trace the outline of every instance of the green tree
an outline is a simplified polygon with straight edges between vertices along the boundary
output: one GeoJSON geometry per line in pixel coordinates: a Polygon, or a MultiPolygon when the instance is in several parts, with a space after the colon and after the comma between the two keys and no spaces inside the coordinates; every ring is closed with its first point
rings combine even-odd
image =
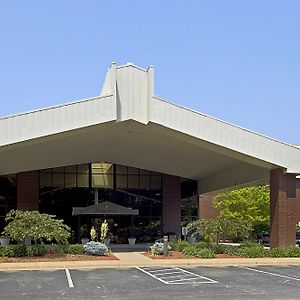
{"type": "Polygon", "coordinates": [[[270,195],[268,186],[258,186],[256,187],[249,187],[233,190],[225,193],[219,194],[216,198],[216,200],[213,204],[214,207],[220,210],[220,217],[227,218],[227,219],[247,223],[254,228],[256,227],[259,228],[269,224],[270,218],[270,195]]]}
{"type": "Polygon", "coordinates": [[[9,236],[15,240],[22,240],[29,236],[36,244],[38,240],[41,244],[45,241],[49,242],[53,241],[64,244],[67,243],[70,236],[70,228],[62,222],[64,220],[55,219],[55,215],[41,214],[37,211],[28,211],[12,210],[7,214],[5,219],[8,224],[4,229],[3,233],[9,236]]]}

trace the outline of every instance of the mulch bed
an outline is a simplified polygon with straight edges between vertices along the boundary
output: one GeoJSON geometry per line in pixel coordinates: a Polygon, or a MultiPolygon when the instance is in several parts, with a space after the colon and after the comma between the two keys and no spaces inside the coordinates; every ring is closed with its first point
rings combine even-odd
{"type": "Polygon", "coordinates": [[[50,253],[46,253],[44,256],[36,257],[0,257],[0,263],[5,263],[9,262],[13,263],[28,262],[43,262],[64,261],[92,261],[99,260],[97,261],[110,260],[118,260],[118,258],[112,254],[110,254],[102,256],[82,255],[60,254],[50,253]]]}
{"type": "MultiPolygon", "coordinates": [[[[143,255],[152,259],[194,259],[197,257],[190,256],[186,256],[180,252],[176,251],[172,251],[170,255],[166,256],[160,255],[152,255],[151,252],[146,252],[142,253],[143,255]]],[[[217,254],[216,253],[215,258],[242,258],[239,256],[234,256],[227,254],[217,254]]]]}

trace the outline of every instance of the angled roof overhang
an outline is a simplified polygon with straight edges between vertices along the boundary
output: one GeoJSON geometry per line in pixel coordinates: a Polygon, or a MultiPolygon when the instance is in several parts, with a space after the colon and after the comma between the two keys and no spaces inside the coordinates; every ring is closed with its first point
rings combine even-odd
{"type": "Polygon", "coordinates": [[[194,179],[199,181],[199,192],[208,192],[235,186],[268,181],[269,170],[282,167],[287,173],[300,174],[300,149],[197,112],[170,103],[154,95],[154,71],[152,67],[146,70],[131,64],[118,67],[113,63],[107,74],[100,97],[93,98],[0,119],[0,174],[6,174],[52,167],[98,161],[113,162],[194,179]]]}
{"type": "Polygon", "coordinates": [[[85,207],[73,207],[72,215],[75,216],[93,216],[114,215],[137,215],[139,214],[139,210],[126,207],[107,201],[103,201],[105,202],[98,203],[91,206],[85,207]]]}

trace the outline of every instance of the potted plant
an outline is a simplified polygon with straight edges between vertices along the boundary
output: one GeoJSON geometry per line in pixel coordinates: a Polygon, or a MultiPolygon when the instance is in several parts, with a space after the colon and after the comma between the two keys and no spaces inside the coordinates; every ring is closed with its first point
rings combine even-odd
{"type": "Polygon", "coordinates": [[[134,237],[129,237],[128,240],[129,245],[133,246],[134,244],[135,246],[136,238],[134,237]]]}
{"type": "Polygon", "coordinates": [[[10,237],[6,236],[1,236],[0,239],[0,244],[3,246],[8,245],[10,241],[10,237]]]}

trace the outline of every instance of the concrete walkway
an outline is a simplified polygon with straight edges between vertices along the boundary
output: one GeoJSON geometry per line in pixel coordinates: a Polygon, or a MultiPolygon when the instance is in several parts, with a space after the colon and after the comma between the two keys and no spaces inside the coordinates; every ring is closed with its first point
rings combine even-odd
{"type": "Polygon", "coordinates": [[[300,265],[300,258],[236,258],[194,259],[152,259],[145,256],[138,252],[118,252],[113,254],[120,260],[109,260],[97,261],[93,260],[89,261],[73,261],[33,262],[11,263],[0,263],[0,271],[21,270],[45,270],[64,269],[66,268],[71,269],[94,268],[122,268],[143,267],[166,266],[221,266],[228,266],[245,265],[249,266],[258,265],[300,265]]]}

